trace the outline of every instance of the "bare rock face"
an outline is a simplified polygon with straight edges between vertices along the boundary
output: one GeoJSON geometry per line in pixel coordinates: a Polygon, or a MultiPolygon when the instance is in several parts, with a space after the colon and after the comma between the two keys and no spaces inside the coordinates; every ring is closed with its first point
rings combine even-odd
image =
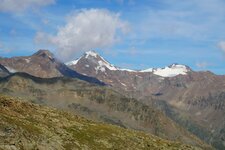
{"type": "Polygon", "coordinates": [[[50,51],[46,50],[39,50],[39,51],[30,56],[15,57],[9,58],[4,58],[0,59],[0,64],[7,68],[9,72],[13,73],[18,72],[24,72],[37,77],[46,78],[59,77],[63,76],[77,78],[90,82],[99,84],[104,85],[103,83],[98,80],[94,78],[85,76],[76,72],[77,71],[72,70],[69,68],[63,63],[54,57],[54,56],[50,51]]]}

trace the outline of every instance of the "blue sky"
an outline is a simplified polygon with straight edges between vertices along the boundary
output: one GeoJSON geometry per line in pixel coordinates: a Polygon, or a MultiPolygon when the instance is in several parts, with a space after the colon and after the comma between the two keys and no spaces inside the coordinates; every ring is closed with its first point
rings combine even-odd
{"type": "Polygon", "coordinates": [[[75,59],[81,55],[84,51],[95,50],[98,52],[110,62],[117,66],[133,69],[143,69],[153,67],[163,67],[174,63],[185,64],[196,70],[209,70],[217,74],[225,74],[225,0],[190,0],[186,1],[174,0],[145,0],[141,1],[135,0],[46,0],[19,0],[0,0],[0,56],[7,57],[26,55],[30,55],[39,49],[49,49],[58,57],[64,61],[75,59]]]}

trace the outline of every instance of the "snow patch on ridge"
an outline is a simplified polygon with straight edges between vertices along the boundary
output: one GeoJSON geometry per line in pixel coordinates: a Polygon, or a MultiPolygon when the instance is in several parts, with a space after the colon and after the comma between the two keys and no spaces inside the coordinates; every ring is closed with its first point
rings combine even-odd
{"type": "Polygon", "coordinates": [[[153,68],[148,68],[150,69],[147,69],[139,71],[140,72],[153,72],[153,68]]]}
{"type": "Polygon", "coordinates": [[[10,73],[14,73],[18,72],[18,71],[12,68],[5,66],[4,66],[10,73]]]}
{"type": "Polygon", "coordinates": [[[95,68],[96,72],[99,70],[103,72],[105,72],[105,68],[109,69],[110,70],[117,70],[117,68],[110,64],[106,61],[103,59],[103,62],[102,60],[98,61],[98,66],[95,68]]]}
{"type": "Polygon", "coordinates": [[[186,75],[189,70],[188,69],[186,66],[182,65],[173,64],[172,66],[168,67],[155,69],[153,72],[155,75],[158,75],[162,77],[173,77],[179,75],[186,75]]]}
{"type": "Polygon", "coordinates": [[[85,53],[86,54],[85,57],[86,58],[90,57],[88,56],[96,57],[99,55],[95,52],[93,51],[89,51],[85,53]]]}
{"type": "Polygon", "coordinates": [[[138,72],[136,70],[126,69],[121,68],[117,70],[123,71],[134,72],[138,72]]]}
{"type": "Polygon", "coordinates": [[[98,62],[100,66],[104,66],[110,70],[119,70],[117,68],[109,63],[103,59],[105,61],[100,61],[98,62]]]}
{"type": "Polygon", "coordinates": [[[30,58],[25,58],[24,61],[25,59],[26,63],[30,63],[31,59],[30,61],[30,58]]]}
{"type": "Polygon", "coordinates": [[[76,65],[79,61],[81,58],[75,60],[65,63],[65,64],[69,66],[74,65],[76,65]]]}

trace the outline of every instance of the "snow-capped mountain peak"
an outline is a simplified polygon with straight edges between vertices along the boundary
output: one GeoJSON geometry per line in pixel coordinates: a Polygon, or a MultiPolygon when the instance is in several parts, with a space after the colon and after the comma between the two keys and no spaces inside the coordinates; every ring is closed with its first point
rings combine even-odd
{"type": "Polygon", "coordinates": [[[78,59],[71,61],[65,64],[69,66],[74,66],[78,64],[80,62],[86,63],[85,64],[85,66],[89,68],[91,66],[93,66],[95,69],[97,73],[99,71],[104,72],[107,70],[106,69],[113,71],[118,70],[118,68],[111,64],[102,57],[99,54],[92,50],[92,51],[85,52],[83,56],[78,59]]]}
{"type": "Polygon", "coordinates": [[[49,51],[50,50],[40,50],[33,54],[33,56],[35,56],[42,57],[52,59],[54,58],[54,54],[49,51]]]}
{"type": "Polygon", "coordinates": [[[182,75],[186,75],[190,70],[190,68],[184,65],[177,64],[173,64],[169,66],[162,68],[151,68],[139,71],[130,69],[125,69],[117,67],[111,64],[107,61],[101,56],[99,54],[92,50],[92,51],[85,52],[83,56],[73,61],[66,63],[66,65],[70,66],[74,66],[76,69],[76,66],[82,67],[88,69],[89,69],[93,68],[97,75],[98,72],[105,72],[106,70],[115,71],[123,71],[137,73],[152,73],[159,76],[164,77],[173,77],[181,74],[182,75]]]}
{"type": "Polygon", "coordinates": [[[105,72],[106,68],[110,70],[114,70],[112,71],[118,70],[116,66],[115,68],[115,66],[111,64],[102,57],[97,53],[94,51],[89,51],[85,53],[85,58],[88,59],[89,57],[93,57],[91,58],[96,59],[97,63],[97,67],[95,67],[96,72],[100,71],[105,72]]]}
{"type": "Polygon", "coordinates": [[[89,51],[85,52],[83,56],[75,60],[70,61],[65,63],[65,64],[69,66],[76,65],[81,59],[81,58],[85,57],[84,58],[88,59],[90,56],[93,57],[97,58],[98,55],[95,51],[91,50],[93,51],[89,51]]]}

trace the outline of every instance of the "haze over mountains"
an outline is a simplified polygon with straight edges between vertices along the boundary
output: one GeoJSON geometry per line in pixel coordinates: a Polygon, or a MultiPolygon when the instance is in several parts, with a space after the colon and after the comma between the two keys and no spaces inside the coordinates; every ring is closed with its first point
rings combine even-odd
{"type": "Polygon", "coordinates": [[[52,106],[57,108],[66,110],[98,121],[102,121],[128,128],[145,131],[167,139],[180,141],[185,143],[209,148],[208,146],[203,144],[198,138],[199,138],[218,149],[225,149],[225,76],[216,75],[210,72],[196,72],[187,66],[178,64],[173,64],[164,68],[153,68],[138,71],[127,69],[122,69],[111,64],[102,57],[93,51],[87,52],[77,60],[72,61],[65,64],[56,59],[49,51],[41,50],[31,56],[16,57],[10,58],[0,58],[0,77],[2,77],[0,81],[0,92],[9,95],[22,97],[28,101],[44,105],[52,106]]]}

